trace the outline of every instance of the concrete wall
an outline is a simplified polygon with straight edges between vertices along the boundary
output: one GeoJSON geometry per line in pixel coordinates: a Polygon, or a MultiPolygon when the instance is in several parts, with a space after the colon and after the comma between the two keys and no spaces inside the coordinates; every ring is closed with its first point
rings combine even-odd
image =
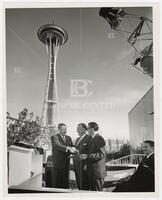
{"type": "Polygon", "coordinates": [[[153,86],[141,99],[128,114],[129,120],[129,125],[130,141],[131,145],[135,147],[140,145],[140,143],[147,139],[155,140],[154,139],[154,115],[153,96],[153,86]]]}
{"type": "Polygon", "coordinates": [[[8,183],[9,187],[12,186],[30,187],[41,188],[42,186],[42,175],[43,159],[43,155],[39,154],[39,152],[36,152],[32,149],[28,149],[26,148],[13,145],[8,148],[8,152],[9,159],[8,157],[9,164],[8,162],[9,170],[9,179],[8,177],[9,182],[8,183]]]}

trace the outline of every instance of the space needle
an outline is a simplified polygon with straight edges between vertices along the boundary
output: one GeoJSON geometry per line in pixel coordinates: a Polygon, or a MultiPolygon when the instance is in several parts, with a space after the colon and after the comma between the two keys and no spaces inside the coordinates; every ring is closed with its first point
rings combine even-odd
{"type": "Polygon", "coordinates": [[[42,43],[46,45],[47,52],[48,56],[48,75],[46,85],[44,101],[43,106],[41,119],[42,123],[42,125],[49,127],[54,127],[57,122],[57,120],[59,109],[58,94],[57,89],[56,68],[56,62],[59,49],[60,46],[64,44],[67,40],[68,39],[68,35],[66,31],[61,27],[53,23],[51,24],[46,24],[42,26],[38,29],[37,35],[39,39],[42,43]]]}

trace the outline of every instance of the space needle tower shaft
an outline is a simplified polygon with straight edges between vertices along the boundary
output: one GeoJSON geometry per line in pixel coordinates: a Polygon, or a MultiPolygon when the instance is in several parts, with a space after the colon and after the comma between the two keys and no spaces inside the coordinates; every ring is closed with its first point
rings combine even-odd
{"type": "Polygon", "coordinates": [[[46,126],[53,126],[56,124],[57,120],[58,113],[59,107],[57,89],[56,70],[56,62],[59,49],[59,47],[67,41],[68,37],[68,36],[65,30],[59,26],[58,26],[54,24],[47,24],[40,27],[37,34],[40,41],[44,43],[46,45],[48,57],[48,68],[49,66],[48,73],[45,95],[44,100],[42,112],[42,124],[46,126]]]}

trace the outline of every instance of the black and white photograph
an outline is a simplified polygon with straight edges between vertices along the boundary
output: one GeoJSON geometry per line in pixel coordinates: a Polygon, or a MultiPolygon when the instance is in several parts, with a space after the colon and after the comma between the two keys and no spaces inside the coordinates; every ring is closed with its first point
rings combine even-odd
{"type": "Polygon", "coordinates": [[[56,7],[8,7],[4,8],[5,30],[6,112],[4,113],[6,121],[5,130],[6,140],[4,140],[6,161],[5,169],[6,173],[6,190],[8,196],[15,194],[17,195],[31,193],[57,193],[94,194],[99,195],[105,192],[107,197],[111,194],[156,194],[158,178],[156,169],[158,165],[156,161],[159,155],[155,155],[158,150],[157,142],[159,133],[155,128],[156,102],[157,89],[155,83],[157,66],[155,66],[154,54],[155,48],[153,36],[155,23],[153,13],[155,8],[151,5],[125,6],[108,6],[104,6],[56,7]]]}

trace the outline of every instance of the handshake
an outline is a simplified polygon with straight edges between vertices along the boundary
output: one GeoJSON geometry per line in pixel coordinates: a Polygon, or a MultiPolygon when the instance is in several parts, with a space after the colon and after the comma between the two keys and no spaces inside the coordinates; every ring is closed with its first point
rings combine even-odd
{"type": "Polygon", "coordinates": [[[79,150],[74,147],[67,147],[67,151],[68,151],[72,154],[79,154],[79,150]]]}

